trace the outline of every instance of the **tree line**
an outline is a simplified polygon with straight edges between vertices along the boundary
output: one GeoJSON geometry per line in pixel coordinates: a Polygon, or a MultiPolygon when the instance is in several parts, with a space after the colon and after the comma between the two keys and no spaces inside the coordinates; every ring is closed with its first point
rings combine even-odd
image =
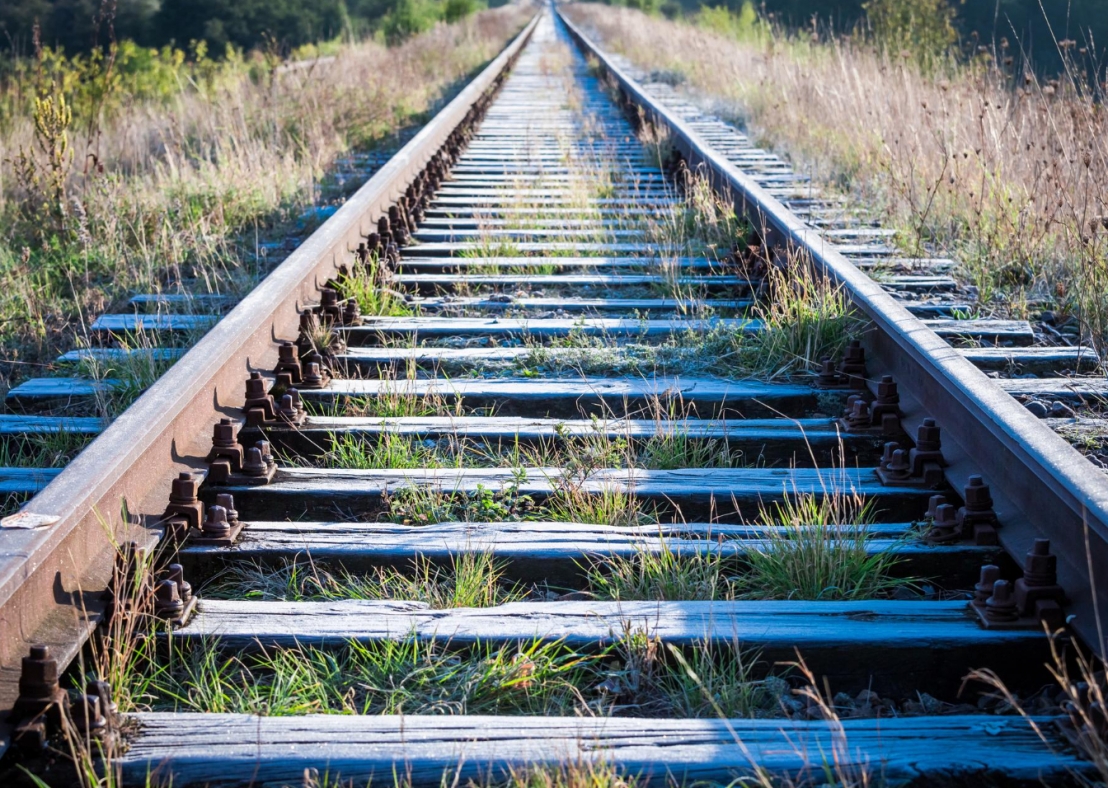
{"type": "Polygon", "coordinates": [[[34,50],[36,30],[40,45],[63,48],[68,53],[84,52],[107,44],[109,39],[130,40],[147,47],[171,45],[184,48],[195,42],[206,42],[208,51],[221,53],[229,46],[244,50],[262,47],[290,48],[345,36],[359,37],[378,31],[389,39],[399,39],[428,28],[438,19],[456,20],[487,4],[479,0],[1,0],[0,5],[0,49],[26,56],[34,50]]]}

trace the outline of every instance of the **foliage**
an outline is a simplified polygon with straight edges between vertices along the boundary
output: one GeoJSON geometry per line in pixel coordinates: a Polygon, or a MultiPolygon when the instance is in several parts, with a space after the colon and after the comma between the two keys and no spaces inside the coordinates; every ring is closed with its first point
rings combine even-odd
{"type": "Polygon", "coordinates": [[[758,14],[751,0],[745,0],[737,12],[725,6],[702,6],[694,18],[696,24],[718,34],[724,35],[742,41],[761,41],[770,34],[770,27],[758,14]]]}
{"type": "Polygon", "coordinates": [[[892,52],[914,55],[919,62],[928,63],[944,56],[958,41],[958,33],[954,26],[955,10],[947,0],[867,0],[864,6],[869,24],[878,43],[892,52]]]}

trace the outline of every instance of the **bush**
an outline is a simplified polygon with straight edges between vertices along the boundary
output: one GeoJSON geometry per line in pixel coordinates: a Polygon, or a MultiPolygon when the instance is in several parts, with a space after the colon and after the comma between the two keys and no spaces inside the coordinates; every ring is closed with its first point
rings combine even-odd
{"type": "Polygon", "coordinates": [[[388,42],[395,43],[430,29],[440,18],[440,7],[431,0],[398,0],[396,4],[385,16],[382,20],[380,28],[388,42]]]}
{"type": "Polygon", "coordinates": [[[442,19],[448,23],[452,23],[468,16],[477,11],[480,6],[476,0],[447,0],[442,12],[442,19]]]}
{"type": "Polygon", "coordinates": [[[695,19],[697,25],[713,32],[731,37],[743,41],[759,41],[769,30],[768,24],[759,17],[752,2],[746,0],[737,13],[724,6],[717,7],[702,6],[695,19]]]}
{"type": "Polygon", "coordinates": [[[958,40],[958,34],[954,26],[955,10],[946,0],[868,0],[863,4],[871,31],[878,44],[893,53],[905,52],[924,65],[931,63],[947,54],[951,48],[958,40]]]}

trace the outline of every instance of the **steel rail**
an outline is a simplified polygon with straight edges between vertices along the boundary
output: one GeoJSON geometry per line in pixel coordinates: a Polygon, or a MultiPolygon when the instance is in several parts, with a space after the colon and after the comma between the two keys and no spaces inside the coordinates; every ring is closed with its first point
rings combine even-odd
{"type": "Polygon", "coordinates": [[[72,660],[97,622],[104,588],[110,578],[118,540],[154,536],[146,525],[162,517],[172,480],[180,472],[204,473],[212,426],[223,416],[241,421],[246,370],[271,370],[277,360],[277,341],[297,337],[301,309],[318,301],[319,290],[376,227],[378,217],[383,216],[470,112],[504,77],[538,22],[538,16],[408,143],[317,230],[26,505],[14,523],[40,518],[41,528],[11,527],[12,517],[0,531],[0,752],[7,748],[10,733],[4,723],[16,697],[20,661],[31,643],[46,643],[62,666],[72,660]]]}
{"type": "Polygon", "coordinates": [[[717,190],[733,199],[737,210],[765,232],[766,243],[790,254],[806,254],[819,271],[843,286],[856,308],[872,321],[876,329],[868,333],[865,343],[871,373],[892,374],[900,385],[905,428],[911,433],[924,417],[935,417],[943,431],[943,456],[950,462],[945,474],[955,489],[961,489],[971,475],[981,474],[992,484],[994,507],[1000,519],[999,538],[1002,546],[1019,561],[1036,538],[1049,538],[1058,562],[1058,578],[1071,601],[1067,608],[1073,628],[1103,656],[1098,613],[1108,610],[1108,583],[1096,582],[1095,569],[1108,573],[1108,477],[991,380],[825,241],[818,230],[811,228],[656,99],[559,11],[558,15],[580,47],[616,81],[625,102],[635,105],[653,125],[665,128],[690,169],[705,173],[717,190]]]}

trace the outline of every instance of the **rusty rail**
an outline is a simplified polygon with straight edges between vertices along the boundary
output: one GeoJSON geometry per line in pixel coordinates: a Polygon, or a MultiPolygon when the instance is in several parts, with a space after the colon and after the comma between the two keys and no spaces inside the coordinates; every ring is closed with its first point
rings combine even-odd
{"type": "Polygon", "coordinates": [[[1097,613],[1108,610],[1108,584],[1097,582],[1094,569],[1108,566],[1108,478],[882,289],[773,196],[712,148],[700,135],[648,93],[569,20],[559,14],[579,46],[615,80],[624,100],[638,107],[653,124],[664,128],[690,168],[704,173],[721,193],[728,194],[756,228],[765,228],[766,242],[781,251],[805,253],[819,270],[844,287],[855,305],[876,326],[865,343],[871,373],[893,375],[901,385],[904,427],[912,434],[925,417],[935,417],[943,429],[943,456],[950,462],[945,475],[956,490],[977,473],[992,481],[1001,545],[1018,560],[1030,549],[1035,538],[1048,538],[1058,559],[1058,578],[1071,600],[1067,608],[1073,628],[1103,656],[1097,613]]]}
{"type": "Polygon", "coordinates": [[[241,421],[245,370],[271,370],[277,360],[277,340],[297,337],[300,308],[318,300],[320,288],[352,254],[456,128],[467,122],[471,110],[498,86],[535,27],[537,16],[482,72],[327,221],[266,278],[24,508],[22,522],[41,522],[38,528],[3,527],[0,536],[0,753],[7,748],[11,735],[4,722],[16,696],[20,660],[32,643],[48,644],[62,666],[72,660],[96,624],[101,607],[100,598],[111,575],[116,542],[153,534],[145,524],[162,516],[172,479],[180,472],[204,473],[213,424],[223,417],[241,421]]]}

